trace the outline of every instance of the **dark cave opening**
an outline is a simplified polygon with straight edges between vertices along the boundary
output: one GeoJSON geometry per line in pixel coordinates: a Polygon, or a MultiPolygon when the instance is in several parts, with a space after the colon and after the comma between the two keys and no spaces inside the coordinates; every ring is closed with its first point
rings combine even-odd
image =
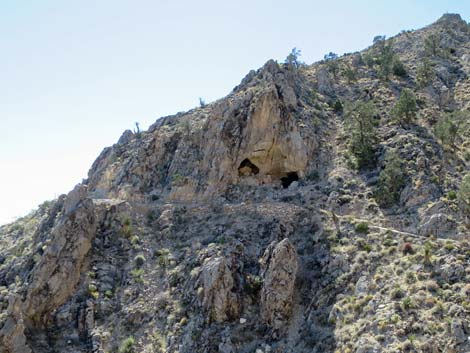
{"type": "Polygon", "coordinates": [[[239,175],[240,176],[244,176],[257,175],[259,172],[259,168],[248,159],[244,159],[241,163],[238,169],[239,175]]]}
{"type": "Polygon", "coordinates": [[[288,188],[291,183],[299,180],[299,176],[298,176],[297,172],[288,172],[286,176],[281,178],[281,183],[283,187],[284,188],[288,188]]]}

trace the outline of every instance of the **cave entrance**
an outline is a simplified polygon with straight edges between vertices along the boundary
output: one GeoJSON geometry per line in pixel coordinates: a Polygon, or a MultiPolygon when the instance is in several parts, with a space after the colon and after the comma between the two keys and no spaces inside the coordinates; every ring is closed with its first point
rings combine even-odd
{"type": "Polygon", "coordinates": [[[240,176],[244,176],[257,175],[259,172],[259,168],[248,159],[244,159],[241,163],[238,169],[239,175],[240,176]]]}
{"type": "Polygon", "coordinates": [[[299,180],[299,176],[298,176],[297,172],[288,172],[286,176],[281,178],[281,183],[283,187],[284,188],[288,188],[291,183],[299,180]]]}

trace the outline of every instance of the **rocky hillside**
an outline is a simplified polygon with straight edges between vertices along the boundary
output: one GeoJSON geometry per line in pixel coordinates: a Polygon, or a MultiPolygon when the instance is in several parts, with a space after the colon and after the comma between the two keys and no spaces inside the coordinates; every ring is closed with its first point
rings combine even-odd
{"type": "Polygon", "coordinates": [[[457,15],[447,14],[431,25],[416,31],[405,31],[392,38],[377,37],[365,51],[340,56],[330,53],[323,61],[309,65],[299,62],[295,50],[283,64],[270,60],[259,70],[250,72],[227,97],[193,110],[158,119],[146,132],[125,131],[117,143],[105,149],[93,164],[86,179],[70,193],[40,206],[35,212],[0,228],[0,353],[104,353],[159,352],[184,353],[431,352],[470,352],[470,26],[457,15]]]}

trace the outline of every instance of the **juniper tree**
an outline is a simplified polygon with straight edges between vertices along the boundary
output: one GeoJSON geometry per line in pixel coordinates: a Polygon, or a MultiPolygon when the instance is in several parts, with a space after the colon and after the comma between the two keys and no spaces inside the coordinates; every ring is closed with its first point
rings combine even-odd
{"type": "Polygon", "coordinates": [[[434,132],[435,136],[439,139],[442,145],[448,147],[455,147],[455,141],[458,135],[459,129],[461,122],[460,112],[455,112],[453,113],[446,113],[439,119],[434,128],[434,132]]]}
{"type": "Polygon", "coordinates": [[[425,58],[424,58],[417,70],[416,79],[418,86],[422,88],[428,86],[432,81],[435,75],[434,70],[431,63],[429,59],[425,58]]]}
{"type": "Polygon", "coordinates": [[[375,165],[375,152],[377,148],[378,140],[376,128],[376,123],[374,119],[376,112],[375,105],[370,100],[369,102],[357,101],[359,102],[347,104],[345,111],[346,122],[348,126],[350,133],[349,147],[350,151],[354,156],[357,162],[357,167],[360,168],[370,167],[375,165]]]}
{"type": "Polygon", "coordinates": [[[402,124],[407,124],[411,122],[416,116],[417,110],[418,110],[417,106],[416,99],[413,93],[410,89],[406,88],[402,90],[399,98],[392,110],[391,115],[396,119],[402,124]]]}
{"type": "Polygon", "coordinates": [[[285,60],[285,64],[294,68],[299,68],[302,64],[302,62],[298,60],[301,55],[301,50],[300,50],[295,47],[294,47],[286,58],[285,60]]]}
{"type": "Polygon", "coordinates": [[[331,52],[329,53],[324,55],[324,60],[327,66],[329,72],[330,71],[333,75],[335,77],[336,77],[340,67],[337,61],[338,55],[335,53],[331,52]]]}
{"type": "Polygon", "coordinates": [[[388,151],[385,158],[384,168],[379,175],[378,185],[375,194],[376,199],[380,205],[386,207],[391,206],[399,200],[401,192],[405,184],[405,173],[403,170],[401,160],[397,153],[392,151],[388,151]]]}

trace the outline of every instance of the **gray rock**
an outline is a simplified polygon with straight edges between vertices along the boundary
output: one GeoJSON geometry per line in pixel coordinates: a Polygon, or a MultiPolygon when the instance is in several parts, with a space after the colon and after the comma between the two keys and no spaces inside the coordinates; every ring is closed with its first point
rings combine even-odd
{"type": "Polygon", "coordinates": [[[263,286],[261,292],[261,314],[262,318],[268,325],[277,330],[282,328],[289,319],[292,311],[295,282],[298,266],[298,258],[296,250],[289,240],[286,238],[278,243],[272,242],[266,250],[261,261],[262,268],[263,286]]]}
{"type": "Polygon", "coordinates": [[[222,322],[236,317],[239,312],[238,296],[231,290],[234,288],[234,281],[231,270],[225,258],[221,257],[207,259],[202,267],[201,278],[204,292],[203,295],[202,305],[209,314],[209,320],[212,321],[222,322]]]}

